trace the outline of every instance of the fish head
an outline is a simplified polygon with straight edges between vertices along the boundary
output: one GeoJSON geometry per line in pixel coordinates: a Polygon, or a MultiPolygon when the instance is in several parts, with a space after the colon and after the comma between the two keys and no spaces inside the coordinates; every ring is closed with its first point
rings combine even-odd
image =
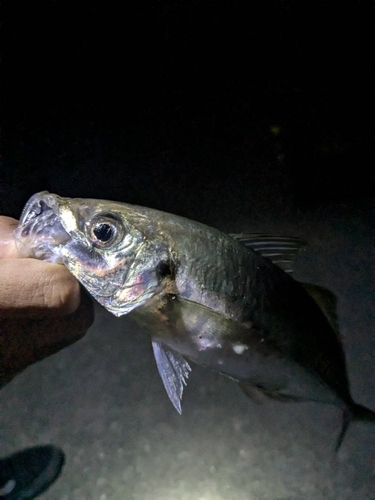
{"type": "Polygon", "coordinates": [[[19,253],[22,257],[30,257],[65,265],[97,301],[114,314],[120,316],[145,303],[163,288],[164,279],[160,264],[170,261],[171,255],[168,244],[151,231],[146,230],[152,223],[148,216],[137,214],[132,205],[102,200],[66,198],[45,191],[32,196],[24,208],[18,226],[14,234],[19,253]]]}

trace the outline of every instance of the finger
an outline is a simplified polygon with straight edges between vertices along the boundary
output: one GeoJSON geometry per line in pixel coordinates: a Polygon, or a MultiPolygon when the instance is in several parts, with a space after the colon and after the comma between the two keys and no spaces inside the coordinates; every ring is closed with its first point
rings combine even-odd
{"type": "Polygon", "coordinates": [[[18,224],[17,220],[10,217],[0,216],[0,258],[14,258],[18,256],[17,250],[13,236],[13,231],[17,228],[18,224]]]}
{"type": "Polygon", "coordinates": [[[0,259],[0,274],[1,278],[0,287],[0,318],[15,314],[20,317],[40,318],[46,316],[71,314],[77,309],[80,302],[80,291],[78,282],[64,266],[27,258],[29,259],[0,259]]]}
{"type": "MultiPolygon", "coordinates": [[[[37,333],[34,337],[34,344],[33,349],[35,353],[35,360],[40,360],[64,348],[81,339],[86,333],[94,321],[94,305],[88,293],[82,288],[81,293],[80,303],[77,309],[74,313],[61,317],[40,321],[35,322],[37,333]]],[[[30,331],[27,336],[30,338],[30,331]]],[[[26,325],[26,330],[29,328],[26,325]]]]}
{"type": "Polygon", "coordinates": [[[0,386],[9,382],[16,374],[21,372],[28,366],[59,351],[82,338],[94,320],[94,309],[92,301],[84,289],[79,306],[74,313],[62,317],[48,318],[41,320],[31,320],[27,318],[17,319],[10,317],[2,321],[0,325],[1,332],[0,339],[0,352],[2,352],[2,362],[0,366],[0,386]]]}

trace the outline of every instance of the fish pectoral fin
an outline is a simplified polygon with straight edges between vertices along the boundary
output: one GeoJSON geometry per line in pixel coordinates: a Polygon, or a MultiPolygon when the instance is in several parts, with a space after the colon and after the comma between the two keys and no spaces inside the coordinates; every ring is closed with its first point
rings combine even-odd
{"type": "Polygon", "coordinates": [[[189,374],[191,367],[183,357],[183,356],[171,350],[160,342],[156,341],[152,341],[152,345],[157,366],[160,375],[167,393],[174,407],[180,414],[182,413],[181,404],[183,389],[189,374]]]}
{"type": "Polygon", "coordinates": [[[308,401],[308,399],[283,393],[282,391],[284,386],[275,382],[264,381],[253,379],[247,379],[239,381],[240,387],[247,396],[249,396],[252,401],[258,404],[263,404],[269,399],[277,400],[283,402],[301,402],[308,401]]]}

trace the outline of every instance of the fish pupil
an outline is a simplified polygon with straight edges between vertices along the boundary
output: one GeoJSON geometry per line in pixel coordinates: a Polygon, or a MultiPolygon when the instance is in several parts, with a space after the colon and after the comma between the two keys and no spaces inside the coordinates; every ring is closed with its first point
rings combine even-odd
{"type": "Polygon", "coordinates": [[[103,223],[101,223],[96,226],[93,231],[94,234],[97,239],[102,242],[107,242],[112,238],[113,234],[113,229],[110,225],[103,223]]]}

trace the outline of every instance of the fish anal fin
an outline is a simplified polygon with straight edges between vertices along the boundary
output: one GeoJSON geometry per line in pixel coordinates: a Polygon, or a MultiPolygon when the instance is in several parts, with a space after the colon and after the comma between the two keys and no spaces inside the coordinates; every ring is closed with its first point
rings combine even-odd
{"type": "Polygon", "coordinates": [[[239,383],[240,387],[242,390],[254,403],[258,404],[262,404],[266,402],[267,402],[267,398],[263,391],[259,389],[256,385],[254,385],[248,381],[242,379],[239,383]]]}
{"type": "Polygon", "coordinates": [[[258,404],[262,404],[266,402],[270,399],[275,400],[282,402],[305,402],[309,400],[298,396],[290,395],[280,392],[284,388],[280,384],[261,381],[253,379],[240,380],[239,384],[244,393],[249,396],[252,401],[258,404]]]}

